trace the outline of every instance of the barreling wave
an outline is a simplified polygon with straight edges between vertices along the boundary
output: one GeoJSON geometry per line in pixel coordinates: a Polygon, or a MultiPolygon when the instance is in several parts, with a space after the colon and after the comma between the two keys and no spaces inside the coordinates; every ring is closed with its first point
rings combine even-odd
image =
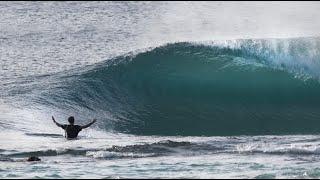
{"type": "Polygon", "coordinates": [[[117,131],[143,135],[254,135],[275,134],[318,133],[320,125],[320,86],[319,82],[320,72],[320,40],[316,38],[303,38],[301,39],[266,40],[243,40],[208,43],[178,43],[170,44],[131,56],[122,56],[109,60],[81,73],[70,73],[59,80],[59,83],[41,92],[39,97],[35,101],[54,107],[77,110],[80,114],[86,111],[96,115],[105,122],[103,128],[111,128],[117,131]]]}

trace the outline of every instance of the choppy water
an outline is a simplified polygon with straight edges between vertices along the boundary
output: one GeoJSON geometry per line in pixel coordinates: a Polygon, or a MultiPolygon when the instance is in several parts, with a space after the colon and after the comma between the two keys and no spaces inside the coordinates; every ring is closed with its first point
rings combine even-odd
{"type": "Polygon", "coordinates": [[[0,178],[215,178],[320,178],[319,148],[320,72],[319,3],[314,2],[112,2],[0,2],[0,67],[0,178]],[[60,123],[65,123],[68,116],[74,115],[81,125],[96,117],[99,121],[93,127],[82,131],[78,140],[69,142],[63,138],[63,131],[55,126],[50,119],[53,114],[60,123]],[[41,162],[25,162],[29,156],[40,156],[41,162]]]}

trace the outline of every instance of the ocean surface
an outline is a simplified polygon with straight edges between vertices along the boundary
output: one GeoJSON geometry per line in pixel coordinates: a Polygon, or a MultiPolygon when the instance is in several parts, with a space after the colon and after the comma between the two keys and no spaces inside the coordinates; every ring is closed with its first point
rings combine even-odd
{"type": "Polygon", "coordinates": [[[320,2],[80,2],[0,2],[0,178],[292,178],[320,178],[320,2]],[[75,116],[76,124],[86,124],[96,117],[97,123],[81,132],[77,140],[65,140],[64,131],[52,122],[51,115],[60,123],[67,123],[68,116],[75,116]],[[29,156],[39,156],[41,162],[25,162],[29,156]]]}

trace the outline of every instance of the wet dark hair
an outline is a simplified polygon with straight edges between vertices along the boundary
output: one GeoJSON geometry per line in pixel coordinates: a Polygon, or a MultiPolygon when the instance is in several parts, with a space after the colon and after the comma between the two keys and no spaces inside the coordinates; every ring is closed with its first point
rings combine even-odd
{"type": "Polygon", "coordinates": [[[74,123],[75,120],[73,116],[72,116],[68,118],[68,122],[71,124],[75,124],[74,123]]]}

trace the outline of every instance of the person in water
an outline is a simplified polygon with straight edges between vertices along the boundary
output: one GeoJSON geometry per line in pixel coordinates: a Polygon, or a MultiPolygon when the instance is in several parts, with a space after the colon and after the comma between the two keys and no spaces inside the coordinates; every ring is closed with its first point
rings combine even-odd
{"type": "Polygon", "coordinates": [[[74,117],[72,117],[72,116],[68,118],[69,125],[63,124],[63,125],[56,122],[54,117],[52,115],[52,119],[55,124],[59,127],[60,127],[65,130],[65,137],[68,139],[73,139],[77,138],[78,134],[81,130],[89,127],[96,122],[96,119],[95,119],[90,123],[86,125],[82,126],[78,125],[74,125],[74,121],[75,121],[74,117]]]}

